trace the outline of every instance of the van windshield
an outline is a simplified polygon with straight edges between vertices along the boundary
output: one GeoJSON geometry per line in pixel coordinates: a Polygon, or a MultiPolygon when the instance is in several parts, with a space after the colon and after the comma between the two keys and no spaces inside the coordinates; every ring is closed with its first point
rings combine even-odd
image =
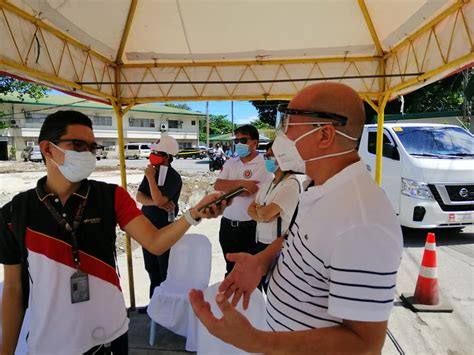
{"type": "Polygon", "coordinates": [[[467,131],[459,127],[445,127],[414,126],[410,127],[394,127],[395,132],[405,148],[410,155],[421,156],[446,157],[474,157],[474,136],[467,131]]]}

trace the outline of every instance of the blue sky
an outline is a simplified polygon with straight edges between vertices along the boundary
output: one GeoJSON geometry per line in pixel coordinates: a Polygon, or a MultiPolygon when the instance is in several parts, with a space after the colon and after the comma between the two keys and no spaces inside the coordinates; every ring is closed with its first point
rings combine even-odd
{"type": "MultiPolygon", "coordinates": [[[[234,124],[241,124],[248,123],[258,118],[258,113],[251,103],[247,101],[234,101],[234,124]]],[[[209,114],[218,115],[227,115],[228,120],[231,120],[231,101],[209,101],[209,114]]],[[[200,101],[198,102],[185,102],[191,109],[195,111],[206,112],[206,101],[200,101]]]]}
{"type": "MultiPolygon", "coordinates": [[[[248,123],[258,118],[258,112],[249,101],[234,101],[234,124],[241,124],[248,123]]],[[[231,101],[209,101],[209,114],[218,115],[227,115],[228,120],[231,120],[231,101]]],[[[180,104],[185,103],[194,111],[206,112],[206,101],[196,101],[194,102],[175,102],[176,104],[180,104]]],[[[66,95],[63,93],[55,90],[51,90],[52,95],[66,95]]]]}

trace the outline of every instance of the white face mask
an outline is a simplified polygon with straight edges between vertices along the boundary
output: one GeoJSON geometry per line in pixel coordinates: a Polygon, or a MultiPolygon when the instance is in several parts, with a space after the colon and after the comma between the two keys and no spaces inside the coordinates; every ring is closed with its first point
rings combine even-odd
{"type": "MultiPolygon", "coordinates": [[[[306,174],[306,162],[313,161],[335,156],[347,154],[355,151],[355,148],[345,151],[326,155],[305,160],[301,156],[296,147],[297,142],[306,136],[323,128],[322,126],[321,126],[307,132],[293,141],[288,138],[284,133],[280,132],[277,136],[273,144],[272,149],[279,166],[282,171],[293,171],[293,172],[306,174]]],[[[336,133],[341,135],[351,140],[357,141],[358,139],[336,130],[336,133]]]]}
{"type": "Polygon", "coordinates": [[[52,144],[58,149],[64,153],[64,161],[63,165],[60,165],[53,160],[52,160],[64,177],[71,182],[78,182],[84,179],[88,178],[95,169],[96,165],[96,157],[92,153],[88,151],[78,152],[71,150],[64,150],[53,143],[52,144]]]}

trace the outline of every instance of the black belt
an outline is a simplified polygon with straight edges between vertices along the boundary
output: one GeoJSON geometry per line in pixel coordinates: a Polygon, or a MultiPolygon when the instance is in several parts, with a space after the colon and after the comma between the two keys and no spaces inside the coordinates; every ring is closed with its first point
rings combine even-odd
{"type": "Polygon", "coordinates": [[[222,221],[228,224],[232,227],[236,228],[240,226],[251,226],[256,225],[256,222],[254,220],[246,221],[231,220],[227,218],[223,217],[222,216],[222,221]]]}

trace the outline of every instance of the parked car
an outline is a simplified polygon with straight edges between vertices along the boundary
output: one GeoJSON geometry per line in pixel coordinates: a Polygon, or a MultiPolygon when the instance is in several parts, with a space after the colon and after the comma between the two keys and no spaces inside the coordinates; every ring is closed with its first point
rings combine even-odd
{"type": "MultiPolygon", "coordinates": [[[[404,123],[390,123],[384,125],[383,139],[382,178],[381,185],[392,204],[402,226],[424,229],[439,228],[462,228],[468,225],[474,225],[474,136],[463,128],[451,125],[404,123]]],[[[359,148],[359,153],[371,174],[375,174],[376,141],[377,125],[365,125],[359,148]]]]}
{"type": "Polygon", "coordinates": [[[96,158],[97,160],[106,159],[107,157],[108,152],[105,148],[104,146],[100,145],[99,144],[96,150],[96,158]]]}
{"type": "Polygon", "coordinates": [[[177,155],[176,156],[177,159],[183,158],[185,159],[189,157],[193,159],[198,159],[196,158],[202,159],[206,157],[206,151],[199,148],[193,147],[195,148],[186,148],[179,150],[177,155]]]}
{"type": "Polygon", "coordinates": [[[256,151],[257,150],[260,154],[264,154],[266,153],[266,149],[267,145],[271,142],[267,141],[260,141],[258,144],[256,151]]]}
{"type": "Polygon", "coordinates": [[[40,151],[40,147],[38,146],[33,146],[29,153],[28,160],[34,162],[41,162],[43,159],[40,151]]]}
{"type": "Polygon", "coordinates": [[[124,146],[124,149],[125,159],[134,158],[132,159],[148,158],[150,154],[150,144],[148,143],[129,143],[124,146]]]}

